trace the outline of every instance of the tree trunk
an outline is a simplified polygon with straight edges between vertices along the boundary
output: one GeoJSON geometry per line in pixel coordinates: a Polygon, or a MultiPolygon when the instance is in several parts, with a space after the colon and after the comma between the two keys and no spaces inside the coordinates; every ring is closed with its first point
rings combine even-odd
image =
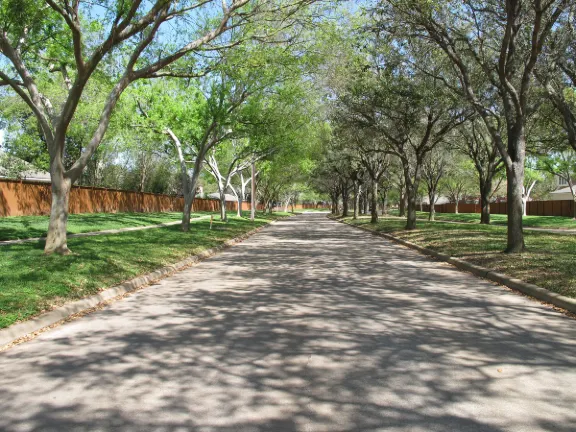
{"type": "Polygon", "coordinates": [[[250,217],[251,221],[254,221],[256,212],[256,181],[255,176],[256,178],[255,162],[252,162],[251,167],[251,200],[250,217]]]}
{"type": "Polygon", "coordinates": [[[237,200],[237,204],[238,206],[237,211],[237,215],[238,217],[242,217],[242,208],[243,200],[242,193],[241,191],[238,195],[237,200]]]}
{"type": "Polygon", "coordinates": [[[183,184],[184,201],[184,205],[181,228],[182,232],[188,232],[190,228],[190,221],[196,189],[196,184],[202,168],[203,160],[196,159],[194,170],[190,179],[185,168],[181,170],[181,176],[183,184]]]}
{"type": "Polygon", "coordinates": [[[225,195],[222,191],[220,194],[220,219],[225,222],[227,222],[226,206],[226,202],[225,195]]]}
{"type": "Polygon", "coordinates": [[[406,211],[405,209],[406,205],[406,201],[404,195],[401,195],[399,202],[399,215],[400,217],[404,217],[406,215],[406,211]]]}
{"type": "Polygon", "coordinates": [[[459,199],[458,197],[455,201],[455,214],[458,214],[459,212],[459,199]]]}
{"type": "Polygon", "coordinates": [[[377,223],[378,221],[377,201],[378,195],[378,182],[375,180],[372,181],[371,202],[371,223],[377,223]]]}
{"type": "Polygon", "coordinates": [[[288,212],[288,208],[290,201],[291,200],[287,200],[284,207],[284,212],[286,213],[288,212]]]}
{"type": "Polygon", "coordinates": [[[435,192],[434,194],[433,192],[429,194],[429,221],[434,221],[435,219],[435,200],[436,202],[435,192]]]}
{"type": "Polygon", "coordinates": [[[507,247],[505,252],[510,253],[517,253],[522,252],[525,248],[523,233],[523,191],[524,169],[524,158],[519,162],[513,162],[511,167],[507,167],[507,206],[508,220],[507,247]]]}
{"type": "Polygon", "coordinates": [[[66,255],[71,253],[67,246],[67,222],[69,206],[69,196],[71,188],[71,180],[64,177],[62,171],[55,168],[51,174],[51,183],[52,198],[48,232],[44,250],[45,254],[49,254],[56,253],[66,255]]]}
{"type": "Polygon", "coordinates": [[[416,221],[417,217],[416,212],[416,194],[417,188],[414,184],[410,187],[407,186],[407,222],[405,228],[407,230],[411,230],[416,229],[416,221]]]}
{"type": "Polygon", "coordinates": [[[349,210],[348,205],[348,194],[347,190],[343,190],[342,193],[343,206],[342,215],[344,217],[348,217],[349,210]]]}
{"type": "Polygon", "coordinates": [[[363,213],[364,215],[368,214],[368,202],[369,204],[368,190],[366,190],[364,194],[363,203],[363,213]]]}
{"type": "Polygon", "coordinates": [[[492,178],[484,180],[480,179],[480,195],[481,215],[480,224],[490,224],[490,204],[489,202],[492,189],[492,178]]]}
{"type": "Polygon", "coordinates": [[[386,192],[382,199],[383,208],[382,209],[382,213],[383,215],[387,215],[388,213],[388,193],[386,192]]]}
{"type": "Polygon", "coordinates": [[[189,194],[185,194],[184,199],[184,206],[181,226],[181,230],[184,232],[188,232],[190,228],[190,223],[191,215],[193,200],[193,196],[189,194]]]}
{"type": "Polygon", "coordinates": [[[358,217],[360,205],[360,197],[361,189],[359,185],[355,182],[354,185],[354,197],[353,214],[353,218],[355,221],[358,217]]]}

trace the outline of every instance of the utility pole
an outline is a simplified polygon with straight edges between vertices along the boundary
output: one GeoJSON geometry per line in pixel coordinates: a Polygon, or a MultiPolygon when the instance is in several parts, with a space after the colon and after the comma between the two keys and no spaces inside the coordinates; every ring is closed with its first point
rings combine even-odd
{"type": "Polygon", "coordinates": [[[256,210],[256,187],[255,180],[256,182],[255,175],[255,161],[252,161],[251,170],[251,174],[252,178],[251,183],[251,213],[250,220],[254,222],[256,210]]]}

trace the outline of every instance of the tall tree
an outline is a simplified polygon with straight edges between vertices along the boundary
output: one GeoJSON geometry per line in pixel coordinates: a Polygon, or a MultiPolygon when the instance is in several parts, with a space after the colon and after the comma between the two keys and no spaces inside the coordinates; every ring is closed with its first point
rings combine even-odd
{"type": "Polygon", "coordinates": [[[504,2],[487,2],[479,0],[450,1],[442,3],[419,0],[387,0],[386,4],[391,6],[391,11],[384,7],[379,10],[383,26],[390,17],[409,26],[408,33],[431,41],[443,51],[458,78],[458,90],[464,94],[473,108],[483,120],[501,154],[507,171],[508,235],[506,252],[514,253],[523,251],[525,247],[522,226],[522,194],[526,147],[526,120],[537,105],[531,95],[534,71],[541,53],[556,23],[567,10],[569,0],[534,1],[518,0],[508,0],[504,2]],[[505,121],[505,126],[499,127],[502,116],[505,121]],[[503,115],[494,111],[499,105],[503,115]]]}

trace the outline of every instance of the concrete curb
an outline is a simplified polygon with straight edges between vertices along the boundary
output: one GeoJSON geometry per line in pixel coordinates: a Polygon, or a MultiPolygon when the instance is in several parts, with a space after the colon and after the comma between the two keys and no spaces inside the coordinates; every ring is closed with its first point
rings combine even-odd
{"type": "Polygon", "coordinates": [[[548,303],[576,314],[576,299],[570,298],[550,291],[546,289],[500,273],[495,272],[490,269],[475,265],[466,261],[429,249],[399,238],[387,233],[376,232],[365,227],[353,225],[338,219],[330,218],[331,219],[349,226],[353,227],[380,237],[383,237],[429,256],[450,264],[461,270],[466,271],[480,277],[521,292],[529,296],[548,303]]]}
{"type": "Polygon", "coordinates": [[[19,339],[30,339],[56,325],[71,318],[76,314],[80,314],[112,300],[125,295],[156,282],[212,256],[223,250],[241,242],[278,221],[274,221],[231,239],[227,240],[220,245],[203,251],[196,255],[191,256],[174,264],[166,266],[145,275],[140,276],[123,283],[107,289],[95,295],[83,299],[68,303],[42,315],[24,322],[15,324],[4,329],[0,330],[0,352],[19,339]]]}

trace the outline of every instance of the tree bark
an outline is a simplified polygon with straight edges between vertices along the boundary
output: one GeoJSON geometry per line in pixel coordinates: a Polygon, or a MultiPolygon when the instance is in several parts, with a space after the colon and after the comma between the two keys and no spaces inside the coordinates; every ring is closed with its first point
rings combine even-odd
{"type": "Polygon", "coordinates": [[[378,181],[374,180],[372,180],[371,202],[371,223],[377,223],[378,221],[378,210],[377,206],[378,190],[378,181]]]}
{"type": "Polygon", "coordinates": [[[521,158],[521,161],[512,162],[511,166],[506,168],[507,174],[507,207],[508,219],[507,226],[508,230],[507,237],[507,247],[505,252],[510,253],[517,253],[522,252],[525,248],[523,233],[523,191],[524,169],[524,158],[521,158]]]}
{"type": "Polygon", "coordinates": [[[348,193],[347,186],[345,189],[344,187],[342,193],[343,207],[342,216],[344,217],[348,217],[349,213],[348,193]]]}
{"type": "Polygon", "coordinates": [[[227,222],[226,204],[225,193],[221,191],[220,194],[220,219],[225,222],[227,222]]]}
{"type": "Polygon", "coordinates": [[[241,191],[238,195],[237,200],[237,207],[238,205],[237,212],[237,217],[242,217],[242,206],[243,200],[242,193],[241,191]]]}
{"type": "Polygon", "coordinates": [[[44,250],[45,255],[55,253],[66,255],[71,253],[67,246],[67,224],[69,205],[69,197],[72,181],[64,177],[62,170],[58,169],[53,169],[51,175],[52,185],[51,183],[52,198],[48,232],[44,250]]]}
{"type": "Polygon", "coordinates": [[[435,219],[435,205],[436,197],[434,192],[433,192],[429,194],[429,221],[434,221],[435,219]]]}
{"type": "Polygon", "coordinates": [[[480,183],[480,194],[481,214],[480,223],[490,225],[490,205],[489,201],[492,188],[492,180],[490,179],[482,180],[481,178],[480,183]]]}
{"type": "Polygon", "coordinates": [[[401,192],[399,203],[399,216],[401,217],[405,217],[406,215],[406,197],[405,192],[401,192]]]}
{"type": "Polygon", "coordinates": [[[360,195],[361,189],[357,182],[354,182],[354,197],[353,214],[353,218],[354,220],[358,219],[359,210],[360,206],[360,195]]]}
{"type": "Polygon", "coordinates": [[[406,187],[407,191],[407,220],[405,228],[407,230],[411,230],[416,229],[416,217],[417,219],[416,210],[416,192],[417,188],[414,185],[406,187]]]}

